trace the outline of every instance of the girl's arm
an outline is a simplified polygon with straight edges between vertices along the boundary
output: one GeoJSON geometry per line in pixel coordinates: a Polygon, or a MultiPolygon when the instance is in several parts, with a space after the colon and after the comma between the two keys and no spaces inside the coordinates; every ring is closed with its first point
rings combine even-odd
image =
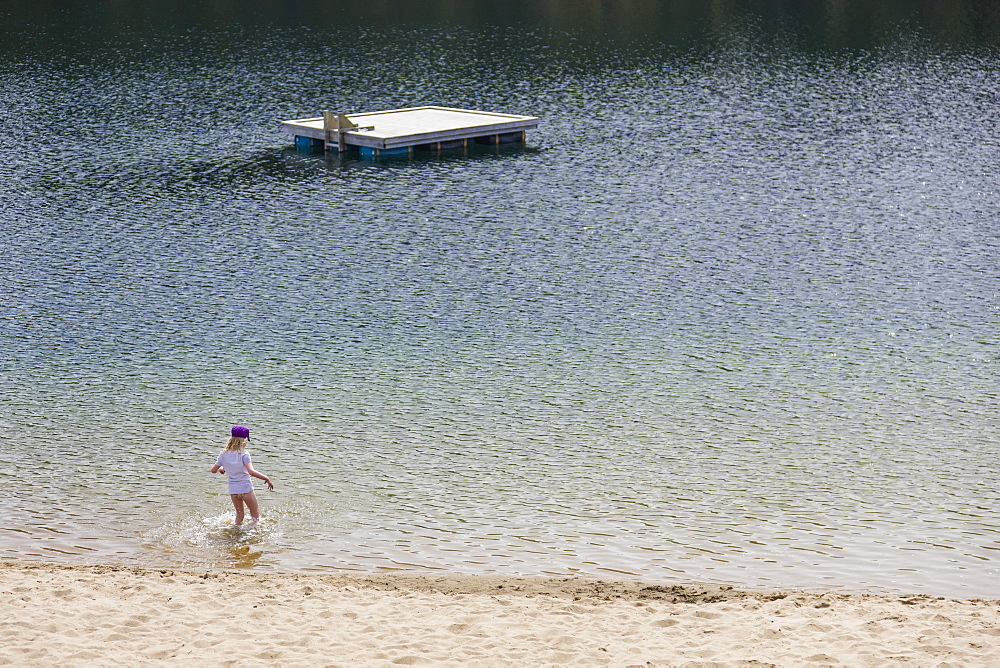
{"type": "Polygon", "coordinates": [[[226,473],[225,468],[218,464],[215,464],[211,469],[211,473],[217,473],[224,474],[226,473]]]}
{"type": "Polygon", "coordinates": [[[256,478],[263,480],[266,484],[269,490],[274,491],[274,486],[270,479],[265,475],[260,473],[253,468],[251,464],[245,464],[245,468],[250,475],[256,478]]]}

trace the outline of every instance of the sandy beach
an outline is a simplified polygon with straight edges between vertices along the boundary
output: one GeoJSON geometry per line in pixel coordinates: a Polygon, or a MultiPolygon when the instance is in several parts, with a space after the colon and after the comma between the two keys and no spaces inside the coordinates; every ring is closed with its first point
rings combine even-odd
{"type": "Polygon", "coordinates": [[[987,666],[1000,664],[1000,601],[956,600],[928,597],[745,591],[716,586],[682,586],[569,579],[529,579],[481,576],[275,574],[223,571],[146,570],[109,566],[72,566],[0,562],[0,665],[389,665],[393,664],[762,666],[849,665],[987,666]]]}

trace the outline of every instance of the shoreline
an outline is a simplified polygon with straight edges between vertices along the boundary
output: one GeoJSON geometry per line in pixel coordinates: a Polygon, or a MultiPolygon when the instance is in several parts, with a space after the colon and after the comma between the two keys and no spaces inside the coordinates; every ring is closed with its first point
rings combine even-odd
{"type": "Polygon", "coordinates": [[[923,665],[995,665],[1000,663],[1000,600],[948,599],[935,596],[765,591],[692,583],[684,585],[568,578],[532,578],[468,575],[263,573],[229,570],[196,570],[0,561],[0,665],[46,664],[147,665],[263,663],[277,661],[290,665],[403,664],[538,664],[667,665],[706,662],[728,665],[882,665],[907,662],[923,665]]]}

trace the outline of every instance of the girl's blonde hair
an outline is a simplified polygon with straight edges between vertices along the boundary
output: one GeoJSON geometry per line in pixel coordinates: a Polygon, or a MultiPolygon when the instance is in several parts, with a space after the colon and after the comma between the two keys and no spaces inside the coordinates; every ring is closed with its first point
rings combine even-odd
{"type": "Polygon", "coordinates": [[[244,449],[246,444],[249,439],[241,437],[230,437],[223,451],[239,451],[244,449]]]}

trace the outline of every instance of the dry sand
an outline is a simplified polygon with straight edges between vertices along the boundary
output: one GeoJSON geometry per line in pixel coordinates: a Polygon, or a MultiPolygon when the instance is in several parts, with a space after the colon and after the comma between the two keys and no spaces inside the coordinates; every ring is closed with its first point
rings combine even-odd
{"type": "Polygon", "coordinates": [[[1000,666],[1000,601],[949,600],[930,597],[758,592],[697,585],[680,586],[567,579],[393,575],[359,576],[146,570],[106,566],[69,566],[0,562],[0,665],[271,665],[294,666],[423,664],[478,665],[537,665],[802,666],[817,665],[1000,666]]]}

